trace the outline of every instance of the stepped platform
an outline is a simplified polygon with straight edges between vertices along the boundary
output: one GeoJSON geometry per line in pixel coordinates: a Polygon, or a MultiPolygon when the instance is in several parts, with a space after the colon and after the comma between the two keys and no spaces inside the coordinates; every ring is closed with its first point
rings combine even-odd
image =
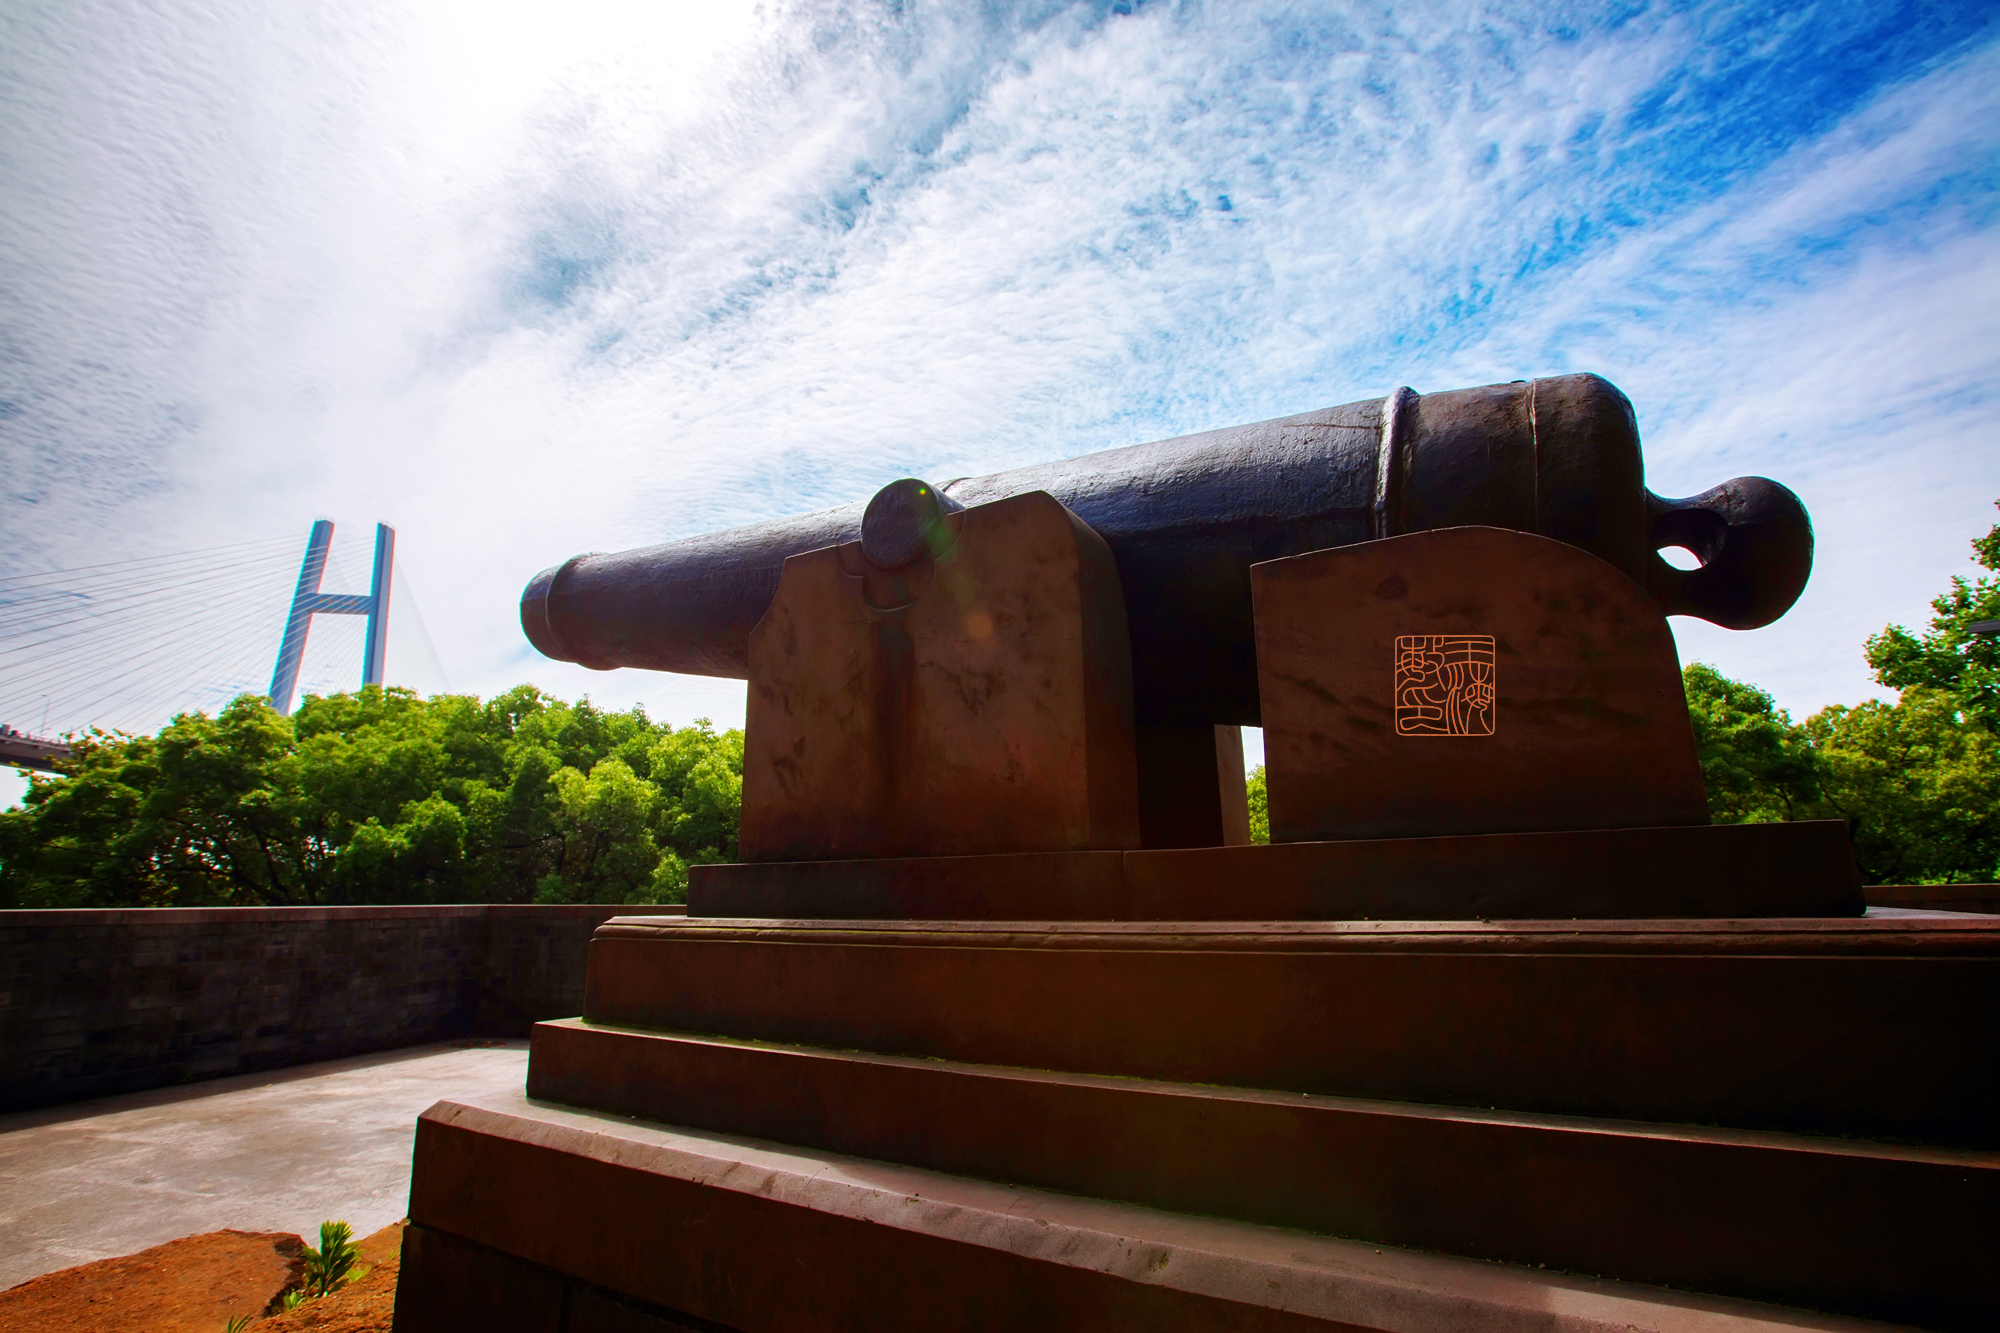
{"type": "Polygon", "coordinates": [[[1844,823],[1714,826],[1668,614],[1749,630],[1785,614],[1812,571],[1807,511],[1777,482],[1741,476],[1687,500],[1647,492],[1631,403],[1600,378],[1575,376],[1384,400],[938,487],[903,477],[860,506],[549,568],[523,592],[523,630],[551,657],[747,678],[739,864],[693,867],[686,919],[607,921],[592,939],[583,1015],[534,1029],[525,1097],[434,1106],[420,1121],[397,1329],[585,1333],[625,1330],[1701,1330],[2000,1327],[2000,1116],[2000,918],[1869,907],[1844,823]],[[1250,846],[1238,726],[1263,727],[1270,844],[1250,846]]]}
{"type": "Polygon", "coordinates": [[[1513,1265],[1498,1264],[1081,1197],[507,1097],[436,1105],[418,1123],[418,1171],[404,1243],[396,1329],[635,1333],[763,1329],[974,1330],[1234,1330],[1243,1333],[1386,1329],[1399,1333],[1469,1333],[1473,1330],[1693,1333],[1863,1333],[1895,1325],[1513,1265]]]}
{"type": "Polygon", "coordinates": [[[1539,1328],[1987,1328],[2000,1308],[1982,1267],[1999,1239],[2000,917],[1900,914],[1829,919],[1471,922],[1074,922],[618,919],[594,937],[585,1015],[534,1029],[526,1098],[435,1106],[420,1124],[400,1329],[443,1328],[424,1291],[513,1290],[493,1328],[1539,1328]]]}
{"type": "Polygon", "coordinates": [[[689,915],[709,918],[1058,921],[1227,921],[1733,918],[1861,916],[1867,906],[1844,821],[1803,821],[1785,824],[1664,826],[1161,849],[745,863],[690,867],[689,915]]]}

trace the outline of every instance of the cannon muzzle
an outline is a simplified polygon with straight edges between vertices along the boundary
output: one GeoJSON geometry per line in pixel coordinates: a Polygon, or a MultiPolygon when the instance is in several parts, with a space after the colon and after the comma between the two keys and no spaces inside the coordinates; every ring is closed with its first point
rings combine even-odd
{"type": "Polygon", "coordinates": [[[911,497],[947,510],[1044,490],[1102,536],[1116,558],[1131,636],[1135,710],[1141,723],[1260,724],[1249,570],[1260,561],[1430,529],[1474,525],[1503,527],[1563,540],[1607,560],[1648,591],[1663,610],[1743,630],[1769,624],[1795,603],[1811,572],[1813,536],[1806,510],[1788,489],[1764,478],[1738,478],[1690,499],[1663,499],[1648,492],[1631,404],[1615,386],[1595,375],[1576,375],[1421,395],[1405,388],[1385,398],[945,483],[934,492],[907,480],[892,511],[865,533],[863,502],[619,554],[584,554],[535,576],[523,594],[521,615],[526,636],[544,655],[601,669],[625,666],[745,679],[750,632],[771,604],[786,557],[863,538],[870,558],[905,543],[911,497]],[[1702,567],[1677,570],[1657,554],[1668,546],[1692,550],[1702,567]]]}

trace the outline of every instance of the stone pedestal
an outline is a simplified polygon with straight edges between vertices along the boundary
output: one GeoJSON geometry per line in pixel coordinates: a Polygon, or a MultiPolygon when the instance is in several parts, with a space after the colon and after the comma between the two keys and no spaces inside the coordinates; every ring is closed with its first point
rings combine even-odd
{"type": "Polygon", "coordinates": [[[745,862],[1126,848],[1139,844],[1129,650],[1117,569],[1101,539],[1049,496],[1034,493],[931,519],[925,541],[870,555],[867,539],[789,558],[771,608],[751,636],[741,844],[745,862]]]}
{"type": "Polygon", "coordinates": [[[1949,1329],[1987,1327],[1997,1305],[1985,1273],[2000,1216],[2000,1142],[1988,1111],[2000,1086],[2000,919],[1939,916],[1816,922],[1159,925],[612,921],[594,943],[587,1014],[536,1028],[526,1099],[436,1106],[420,1122],[398,1330],[465,1327],[460,1291],[511,1293],[479,1325],[496,1330],[714,1329],[1327,1328],[1766,1329],[1859,1328],[1866,1317],[1949,1329]]]}
{"type": "Polygon", "coordinates": [[[1447,530],[1269,562],[1251,570],[1275,844],[1246,846],[1227,734],[1200,717],[1135,730],[1115,567],[1093,532],[1045,494],[955,512],[913,480],[878,495],[856,543],[793,557],[752,646],[742,865],[694,867],[686,919],[609,921],[592,940],[583,1016],[536,1026],[525,1097],[432,1107],[420,1121],[396,1329],[603,1333],[621,1330],[1771,1330],[1994,1326],[2000,1306],[1987,1271],[2000,1238],[2000,917],[1865,914],[1844,824],[1710,826],[1673,650],[1659,606],[1611,564],[1557,541],[1488,529],[1447,530]]]}
{"type": "Polygon", "coordinates": [[[1468,527],[1411,535],[1267,562],[1251,569],[1273,842],[1706,824],[1707,810],[1673,641],[1658,603],[1613,565],[1564,542],[1496,528],[1468,527]]]}
{"type": "Polygon", "coordinates": [[[1152,849],[1247,845],[1251,842],[1242,733],[1240,726],[1199,724],[1180,725],[1146,724],[1136,728],[1141,847],[1152,849]]]}
{"type": "Polygon", "coordinates": [[[850,860],[690,867],[690,915],[723,918],[1055,921],[1220,921],[1739,918],[1859,916],[1865,907],[1847,828],[1842,820],[1768,825],[1730,825],[1198,847],[1165,850],[850,860]]]}

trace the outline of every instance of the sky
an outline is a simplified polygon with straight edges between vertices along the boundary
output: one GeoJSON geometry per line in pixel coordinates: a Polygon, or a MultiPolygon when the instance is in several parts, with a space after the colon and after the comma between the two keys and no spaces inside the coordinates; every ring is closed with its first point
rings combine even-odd
{"type": "MultiPolygon", "coordinates": [[[[741,723],[741,683],[552,664],[527,646],[515,610],[525,580],[574,553],[642,545],[863,498],[902,474],[940,480],[1368,398],[1587,370],[1607,375],[1635,402],[1653,491],[1688,496],[1741,473],[1774,476],[1803,497],[1819,534],[1814,580],[1786,619],[1754,633],[1674,620],[1681,653],[1765,686],[1795,715],[1873,695],[1860,643],[1889,622],[1919,624],[2000,499],[2000,244],[2000,13],[1989,3],[1618,4],[930,3],[284,0],[0,2],[0,598],[50,572],[230,547],[242,573],[162,593],[164,613],[90,651],[112,665],[148,634],[195,644],[154,674],[198,707],[268,681],[299,552],[315,517],[339,525],[331,590],[365,589],[374,523],[396,526],[400,562],[390,681],[486,694],[522,682],[667,719],[741,723]]],[[[20,676],[0,708],[14,726],[160,725],[162,698],[103,708],[20,676]]],[[[323,690],[359,679],[360,623],[319,621],[305,679],[323,690]]]]}

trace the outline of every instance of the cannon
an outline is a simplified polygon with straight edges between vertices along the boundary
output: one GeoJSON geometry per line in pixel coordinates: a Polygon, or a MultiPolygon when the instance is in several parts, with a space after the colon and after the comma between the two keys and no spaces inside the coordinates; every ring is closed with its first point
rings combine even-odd
{"type": "Polygon", "coordinates": [[[1968,1328],[1994,1305],[1976,1260],[1991,1232],[1995,1004],[1988,945],[1968,921],[1835,920],[1868,911],[1844,821],[1711,824],[1669,611],[1751,628],[1783,613],[1809,575],[1813,536],[1798,501],[1774,482],[1739,479],[1689,501],[1648,495],[1627,400],[1603,380],[1582,376],[1372,402],[937,486],[904,477],[861,504],[620,555],[579,557],[534,579],[521,615],[543,652],[583,662],[747,677],[740,834],[732,861],[688,865],[684,914],[626,908],[592,936],[582,1016],[536,1024],[524,1095],[437,1104],[418,1126],[397,1320],[410,1333],[461,1328],[467,1292],[506,1291],[536,1328],[796,1327],[802,1310],[827,1327],[1490,1327],[1559,1306],[1568,1325],[1664,1327],[1729,1296],[1968,1328]],[[1250,837],[1240,745],[1240,722],[1264,727],[1268,841],[1250,837]],[[1860,1198],[1875,1263],[1848,1258],[1860,1198]],[[1656,551],[1688,547],[1702,568],[1675,571],[1656,551]],[[1621,1292],[1545,1272],[1620,1278],[1621,1292]]]}
{"type": "MultiPolygon", "coordinates": [[[[1661,498],[1646,489],[1635,417],[1626,395],[1600,376],[1583,374],[1424,394],[1412,391],[1268,421],[943,483],[931,502],[951,510],[1038,491],[1051,495],[1101,536],[1115,558],[1130,630],[1134,713],[1140,725],[1261,724],[1249,567],[1260,562],[1432,529],[1486,525],[1552,538],[1586,550],[1629,576],[1668,614],[1692,615],[1737,630],[1766,625],[1792,606],[1810,574],[1814,538],[1806,511],[1789,489],[1761,477],[1738,478],[1688,499],[1661,498]],[[1677,570],[1658,554],[1670,546],[1691,550],[1701,567],[1677,570]]],[[[521,598],[526,637],[546,656],[604,670],[620,666],[745,679],[750,634],[771,604],[786,557],[862,538],[864,502],[622,553],[580,555],[535,576],[521,598]]]]}

